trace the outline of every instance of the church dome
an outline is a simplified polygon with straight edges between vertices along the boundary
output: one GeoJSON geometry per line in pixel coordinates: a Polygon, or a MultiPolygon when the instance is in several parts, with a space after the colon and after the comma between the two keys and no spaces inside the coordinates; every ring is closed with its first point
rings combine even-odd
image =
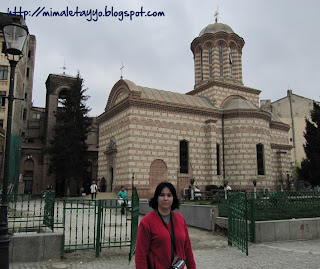
{"type": "Polygon", "coordinates": [[[200,37],[205,34],[210,33],[215,34],[213,33],[221,32],[225,32],[230,34],[234,32],[231,27],[225,24],[219,23],[213,23],[215,24],[210,24],[207,26],[200,32],[199,37],[200,37]]]}

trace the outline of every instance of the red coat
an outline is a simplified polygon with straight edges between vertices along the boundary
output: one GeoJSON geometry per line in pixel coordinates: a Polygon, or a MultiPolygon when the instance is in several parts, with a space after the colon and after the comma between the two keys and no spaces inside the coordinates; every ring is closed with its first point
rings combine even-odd
{"type": "MultiPolygon", "coordinates": [[[[171,263],[171,240],[170,236],[171,230],[171,222],[167,225],[169,232],[164,225],[156,211],[155,210],[144,216],[139,225],[137,237],[137,241],[135,255],[135,263],[137,269],[148,269],[147,260],[147,255],[153,269],[166,269],[170,267],[171,263]]],[[[194,259],[191,245],[186,223],[184,217],[179,213],[173,211],[176,248],[179,258],[183,258],[186,262],[188,269],[196,269],[196,265],[194,259]]]]}

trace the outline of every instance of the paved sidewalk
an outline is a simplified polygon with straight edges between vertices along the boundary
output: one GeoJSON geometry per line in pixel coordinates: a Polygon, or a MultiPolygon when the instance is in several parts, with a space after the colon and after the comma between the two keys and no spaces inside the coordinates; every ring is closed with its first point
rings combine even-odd
{"type": "MultiPolygon", "coordinates": [[[[211,269],[215,268],[224,269],[232,269],[238,268],[245,269],[253,268],[278,269],[320,269],[320,239],[313,240],[278,242],[255,244],[250,244],[249,249],[249,256],[247,256],[235,247],[231,247],[227,245],[227,238],[210,232],[194,228],[189,228],[190,236],[198,269],[211,269]]],[[[102,249],[101,257],[95,258],[94,251],[82,251],[66,254],[64,260],[52,260],[44,262],[32,263],[15,263],[9,266],[13,269],[27,269],[32,268],[51,269],[74,268],[85,269],[89,268],[106,269],[135,269],[134,260],[129,265],[128,260],[129,247],[120,249],[102,249]]]]}

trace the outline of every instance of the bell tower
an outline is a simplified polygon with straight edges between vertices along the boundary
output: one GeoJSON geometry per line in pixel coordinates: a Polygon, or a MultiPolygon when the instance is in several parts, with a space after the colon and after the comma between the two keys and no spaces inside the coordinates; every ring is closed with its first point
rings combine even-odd
{"type": "Polygon", "coordinates": [[[217,18],[215,24],[210,24],[201,31],[198,37],[193,40],[191,44],[191,47],[194,57],[195,85],[194,90],[211,80],[216,80],[234,84],[243,85],[242,78],[242,49],[244,45],[244,39],[234,33],[230,26],[217,22],[217,18]]]}

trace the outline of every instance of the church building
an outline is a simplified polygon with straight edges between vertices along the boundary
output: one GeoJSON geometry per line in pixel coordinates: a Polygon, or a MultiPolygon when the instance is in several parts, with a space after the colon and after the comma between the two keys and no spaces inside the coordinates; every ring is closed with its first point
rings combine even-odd
{"type": "Polygon", "coordinates": [[[190,185],[190,180],[194,179],[196,184],[203,192],[206,185],[222,185],[226,182],[234,189],[252,189],[255,180],[259,189],[267,188],[275,189],[280,178],[286,177],[290,173],[291,147],[288,140],[289,125],[282,122],[271,112],[259,108],[259,90],[245,86],[242,80],[242,50],[245,40],[235,33],[228,25],[216,22],[205,27],[191,43],[191,48],[194,58],[195,85],[193,90],[184,94],[140,86],[129,80],[121,79],[114,85],[110,93],[105,110],[98,118],[99,132],[98,177],[107,177],[108,191],[116,192],[123,184],[130,193],[133,172],[134,182],[140,197],[145,198],[151,197],[157,184],[162,181],[170,181],[177,188],[178,196],[182,196],[182,190],[190,185]]]}

